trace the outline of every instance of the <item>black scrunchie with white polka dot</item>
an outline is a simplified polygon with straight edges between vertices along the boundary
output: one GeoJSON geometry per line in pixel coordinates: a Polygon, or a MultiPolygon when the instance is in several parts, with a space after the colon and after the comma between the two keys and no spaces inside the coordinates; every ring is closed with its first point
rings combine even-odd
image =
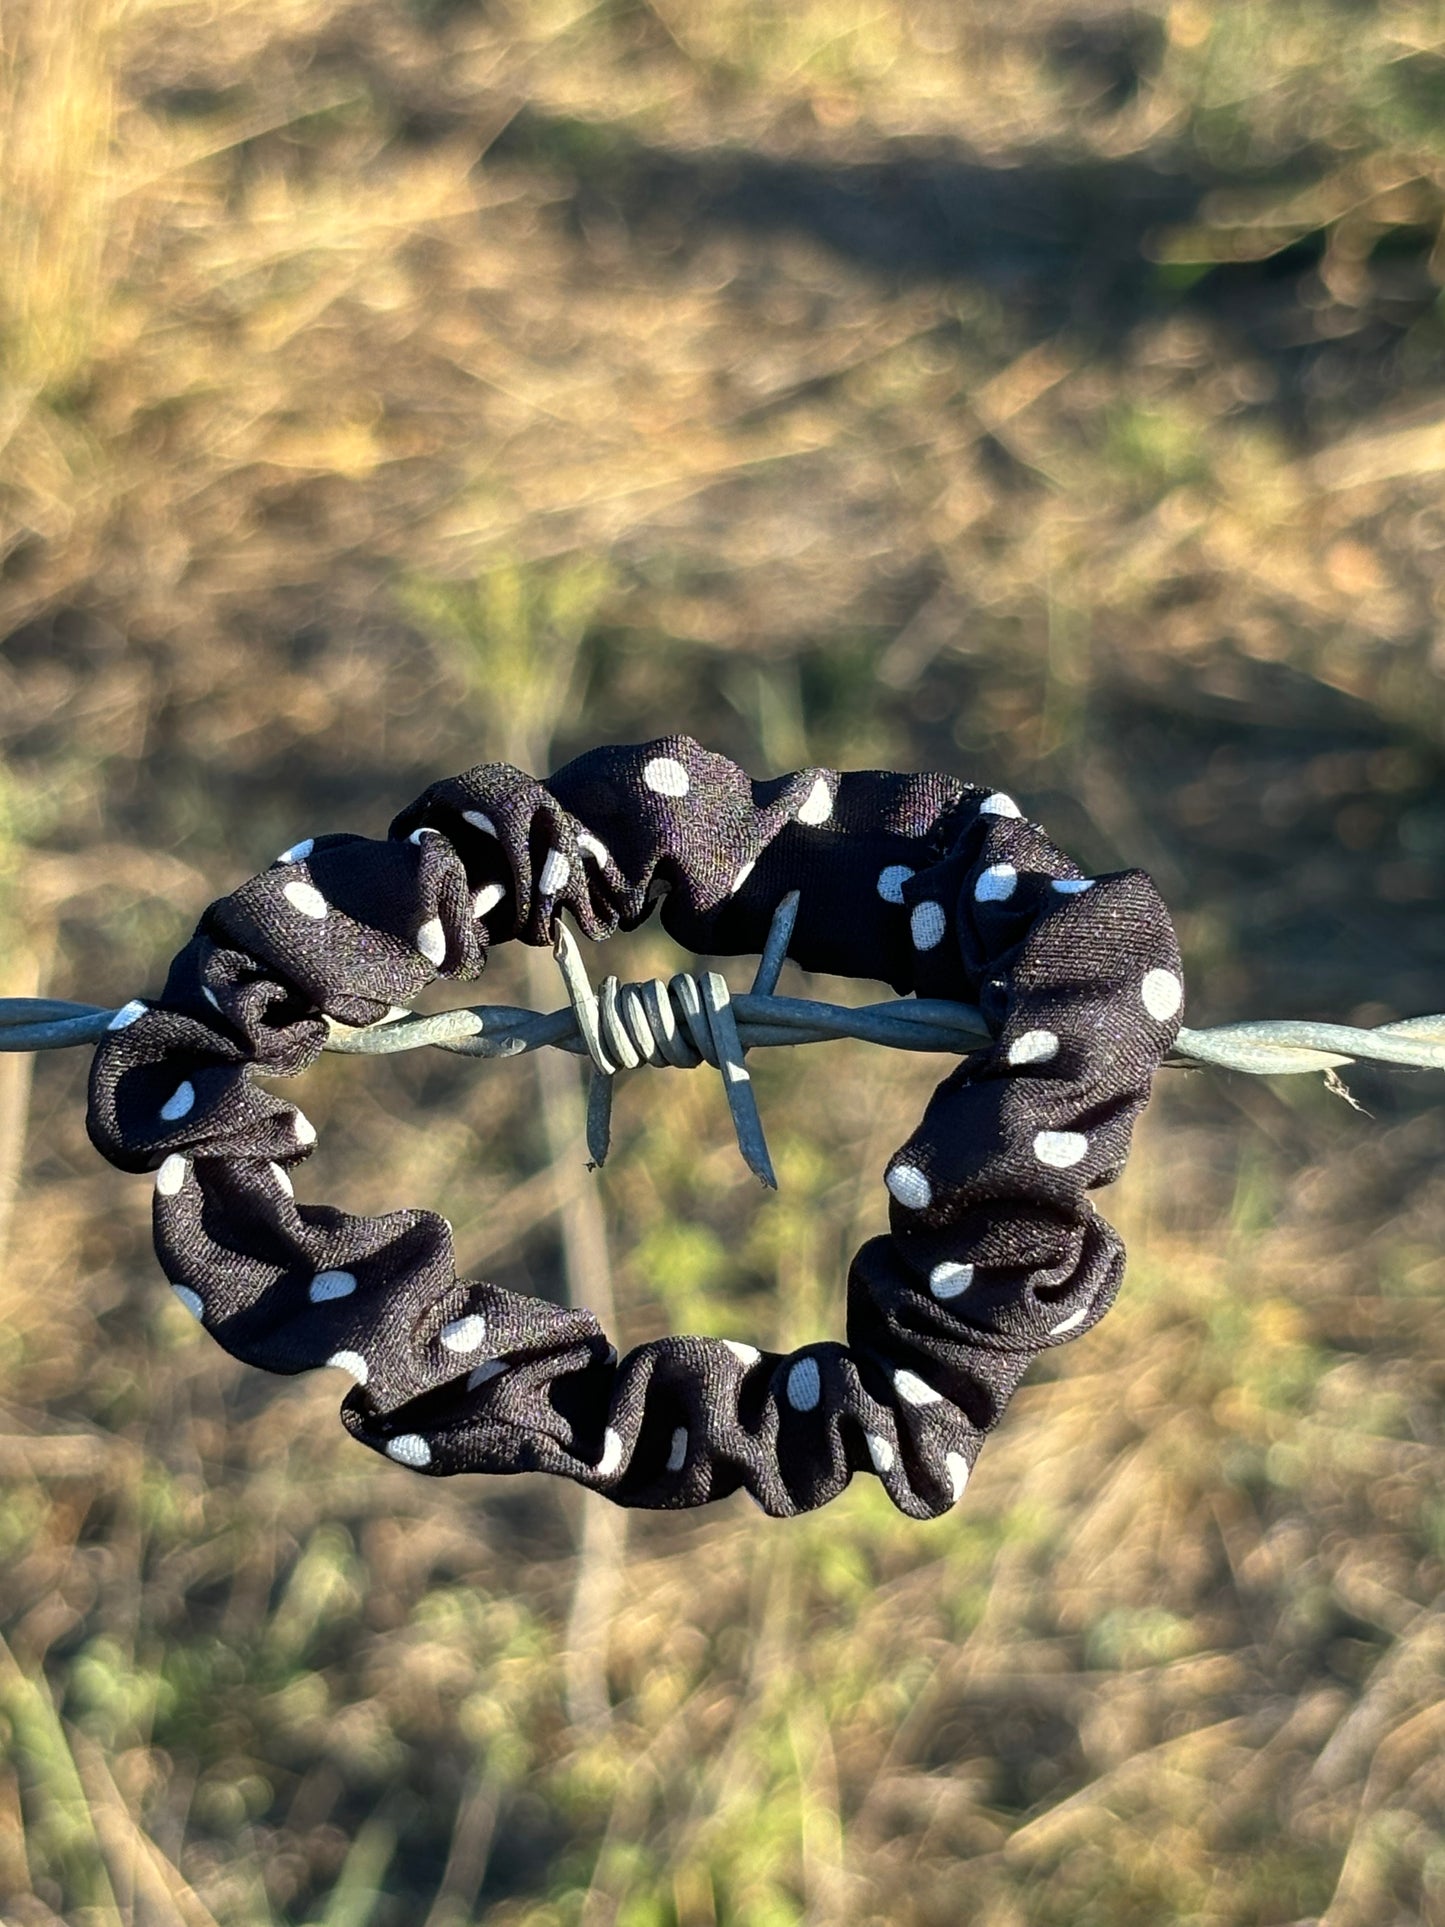
{"type": "Polygon", "coordinates": [[[1006,798],[940,774],[808,771],[755,782],[729,760],[677,737],[585,753],[543,783],[497,763],[436,784],[397,817],[385,842],[341,834],[308,839],[207,911],[155,1003],[136,1001],[117,1014],[93,1061],[88,1129],[97,1148],[121,1169],[156,1170],[155,1246],[176,1293],[233,1356],[278,1373],[338,1365],[356,1380],[341,1410],[352,1435],[421,1471],[556,1472],[632,1507],[694,1507],[745,1487],[772,1515],[820,1507],[870,1468],[903,1512],[928,1518],[958,1500],[979,1449],[1035,1353],[1091,1326],[1114,1299],[1124,1250],[1084,1193],[1118,1176],[1156,1065],[1174,1038],[1183,996],[1178,945],[1160,897],[1141,871],[1085,879],[1006,798]],[[288,1168],[309,1154],[316,1133],[298,1111],[250,1078],[300,1073],[324,1046],[327,1014],[352,1027],[386,1019],[436,977],[475,978],[493,941],[546,944],[563,906],[593,940],[641,925],[660,896],[663,926],[685,948],[718,955],[759,951],[781,896],[802,892],[789,954],[802,968],[888,981],[897,991],[977,1003],[995,1040],[946,1077],[887,1170],[891,1231],[864,1244],[848,1273],[847,1344],[821,1341],[784,1356],[729,1339],[664,1336],[618,1357],[592,1315],[456,1276],[451,1226],[427,1210],[364,1218],[295,1200],[288,1168]]]}

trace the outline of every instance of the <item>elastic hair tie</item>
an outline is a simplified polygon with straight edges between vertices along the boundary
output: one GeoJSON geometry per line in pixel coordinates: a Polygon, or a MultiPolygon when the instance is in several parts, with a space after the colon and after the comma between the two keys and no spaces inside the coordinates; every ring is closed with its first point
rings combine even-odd
{"type": "MultiPolygon", "coordinates": [[[[588,751],[542,782],[496,763],[435,784],[396,817],[385,841],[340,834],[307,838],[206,912],[155,1001],[134,1000],[112,1018],[92,1064],[87,1130],[98,1149],[122,1170],[155,1170],[155,1249],[176,1294],[233,1356],[279,1374],[335,1365],[355,1380],[340,1409],[350,1434],[404,1465],[431,1473],[543,1471],[568,1477],[627,1507],[692,1508],[745,1487],[769,1514],[788,1517],[828,1503],[859,1470],[875,1472],[901,1512],[927,1519],[958,1501],[986,1435],[1036,1354],[1087,1329],[1109,1308],[1123,1274],[1123,1244],[1085,1195],[1119,1175],[1155,1070],[1176,1036],[1184,994],[1177,942],[1162,901],[1142,871],[1085,878],[1006,797],[945,775],[811,769],[759,781],[684,736],[588,751]],[[763,951],[780,904],[795,894],[795,920],[771,946],[807,970],[887,981],[900,994],[978,1004],[993,1040],[943,1078],[913,1135],[887,1161],[890,1231],[863,1244],[848,1270],[846,1344],[819,1340],[786,1355],[715,1337],[665,1336],[618,1356],[591,1314],[457,1276],[451,1228],[438,1214],[410,1209],[368,1219],[295,1200],[290,1172],[317,1139],[302,1113],[252,1080],[302,1072],[321,1052],[330,1027],[392,1023],[434,978],[475,979],[493,942],[554,943],[564,909],[594,942],[641,925],[659,903],[662,926],[685,949],[718,955],[763,951]]],[[[694,1010],[645,985],[593,994],[583,978],[568,985],[600,1087],[630,1046],[639,1061],[716,1061],[739,1088],[748,1078],[725,994],[694,1010]]]]}

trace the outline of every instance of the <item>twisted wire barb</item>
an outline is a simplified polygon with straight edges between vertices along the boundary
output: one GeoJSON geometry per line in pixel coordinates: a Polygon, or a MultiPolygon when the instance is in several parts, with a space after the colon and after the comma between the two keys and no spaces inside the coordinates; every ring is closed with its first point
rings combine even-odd
{"type": "MultiPolygon", "coordinates": [[[[374,1025],[355,1029],[328,1018],[327,1050],[378,1056],[428,1045],[478,1058],[512,1057],[547,1046],[590,1058],[586,1140],[594,1167],[608,1156],[613,1085],[618,1071],[646,1065],[688,1068],[704,1063],[719,1069],[741,1152],[762,1183],[777,1186],[744,1056],[749,1049],[847,1037],[900,1049],[967,1055],[994,1040],[980,1013],[973,1007],[940,999],[902,998],[856,1007],[775,995],[800,899],[796,890],[781,900],[749,992],[734,995],[717,970],[629,984],[609,975],[595,990],[588,979],[575,938],[558,917],[553,948],[569,1002],[550,1014],[512,1006],[479,1005],[417,1017],[399,1007],[374,1025]]],[[[1181,1028],[1164,1064],[1174,1069],[1205,1065],[1259,1075],[1329,1074],[1350,1063],[1445,1071],[1445,1013],[1414,1017],[1371,1028],[1298,1020],[1251,1020],[1200,1030],[1181,1028]]],[[[98,1042],[117,1013],[111,1009],[52,998],[0,998],[0,1052],[48,1050],[98,1042]]]]}

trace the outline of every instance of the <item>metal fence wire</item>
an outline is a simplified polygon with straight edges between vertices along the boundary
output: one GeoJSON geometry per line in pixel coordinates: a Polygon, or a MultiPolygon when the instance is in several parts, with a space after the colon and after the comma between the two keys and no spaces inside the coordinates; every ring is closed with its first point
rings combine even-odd
{"type": "MultiPolygon", "coordinates": [[[[688,1068],[704,1063],[719,1069],[743,1158],[765,1185],[777,1186],[744,1056],[752,1048],[809,1044],[845,1037],[901,1049],[968,1055],[993,1040],[977,1009],[947,1000],[905,997],[854,1007],[775,994],[800,900],[794,891],[780,902],[749,992],[735,995],[717,970],[686,972],[633,984],[608,975],[595,989],[588,979],[577,940],[560,918],[554,928],[554,953],[569,1001],[550,1014],[506,1005],[468,1006],[421,1016],[397,1006],[374,1025],[354,1029],[330,1019],[326,1050],[376,1056],[428,1046],[479,1058],[513,1057],[549,1046],[591,1059],[586,1138],[593,1165],[602,1165],[608,1153],[612,1091],[617,1071],[646,1066],[688,1068]]],[[[1412,1017],[1371,1028],[1300,1020],[1249,1020],[1198,1030],[1181,1027],[1165,1067],[1208,1066],[1258,1075],[1324,1074],[1340,1089],[1335,1074],[1342,1065],[1367,1064],[1418,1070],[1445,1070],[1445,1014],[1412,1017]]],[[[0,998],[0,1052],[42,1051],[98,1042],[118,1014],[112,1009],[53,998],[0,998]]]]}

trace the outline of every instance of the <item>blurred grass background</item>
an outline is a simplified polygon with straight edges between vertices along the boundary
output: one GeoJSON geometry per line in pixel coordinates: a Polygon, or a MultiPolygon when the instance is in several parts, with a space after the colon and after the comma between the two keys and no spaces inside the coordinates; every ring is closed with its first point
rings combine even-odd
{"type": "MultiPolygon", "coordinates": [[[[940,767],[1011,789],[1088,868],[1146,865],[1178,914],[1195,1024],[1254,1014],[1377,1020],[1441,1008],[1445,974],[1445,13],[1423,0],[530,0],[0,0],[0,989],[111,1001],[155,991],[202,908],[304,833],[383,827],[432,778],[505,754],[540,770],[593,743],[685,729],[749,767],[940,767]]],[[[1445,1253],[1438,1079],[1353,1075],[1360,1116],[1308,1081],[1166,1075],[1107,1209],[1130,1243],[1130,1277],[1106,1325],[1033,1370],[956,1513],[923,1529],[897,1518],[869,1479],[808,1520],[778,1526],[739,1499],[693,1516],[623,1515],[552,1481],[426,1483],[346,1440],[330,1374],[279,1381],[235,1367],[172,1302],[152,1257],[147,1186],[104,1167],[84,1137],[85,1053],[0,1059],[0,1913],[7,1922],[615,1927],[1154,1927],[1154,1923],[1445,1923],[1445,1253]]],[[[880,1172],[945,1066],[841,1044],[757,1067],[782,1194],[759,1197],[707,1075],[630,1081],[605,1176],[586,1176],[575,1067],[329,1058],[303,1098],[324,1139],[300,1195],[370,1212],[422,1203],[451,1217],[467,1270],[606,1311],[621,1344],[676,1326],[787,1344],[839,1330],[847,1253],[885,1222],[880,1172]]],[[[551,1003],[550,960],[499,952],[479,996],[551,1003]]],[[[643,932],[610,967],[638,976],[672,952],[643,932]]]]}

